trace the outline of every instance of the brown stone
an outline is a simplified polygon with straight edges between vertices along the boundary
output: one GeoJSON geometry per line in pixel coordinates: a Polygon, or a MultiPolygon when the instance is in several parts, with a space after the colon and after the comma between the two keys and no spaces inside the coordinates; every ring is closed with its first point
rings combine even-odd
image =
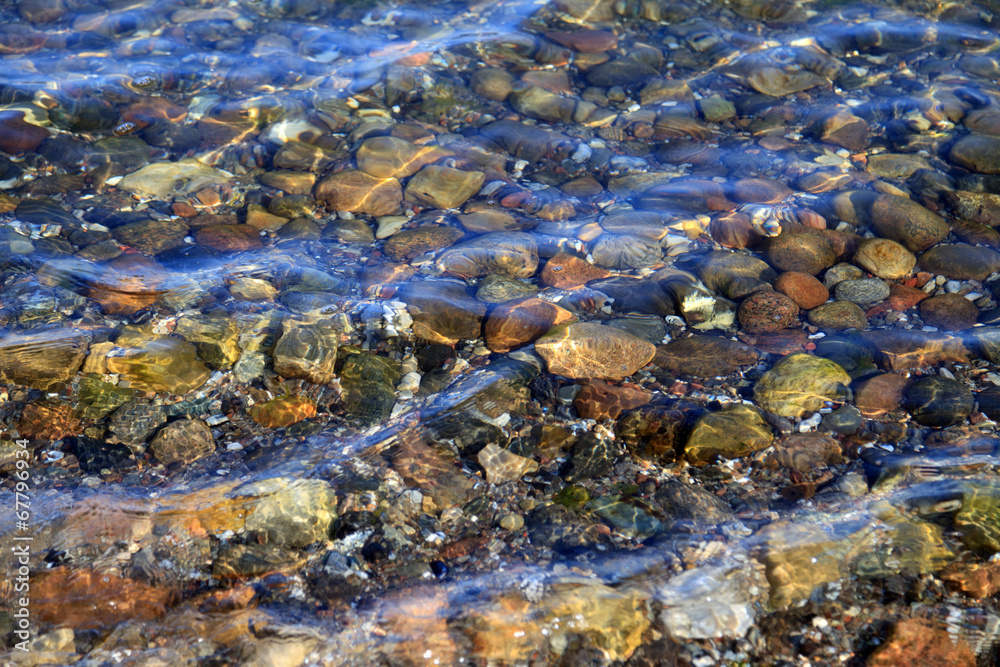
{"type": "Polygon", "coordinates": [[[949,564],[939,575],[939,578],[948,583],[950,589],[957,590],[970,597],[980,599],[989,598],[1000,592],[1000,563],[990,562],[982,564],[972,563],[956,563],[949,564]]]}
{"type": "Polygon", "coordinates": [[[183,394],[203,385],[210,375],[210,371],[197,357],[195,345],[169,336],[152,335],[137,331],[124,331],[116,342],[122,353],[105,358],[107,372],[121,374],[131,388],[147,391],[165,391],[175,394],[183,394]]]}
{"type": "Polygon", "coordinates": [[[25,121],[25,111],[15,109],[0,110],[0,149],[10,154],[17,154],[27,151],[35,151],[49,136],[49,131],[43,127],[25,121]]]}
{"type": "Polygon", "coordinates": [[[897,241],[913,252],[921,252],[943,240],[949,234],[949,227],[943,219],[920,204],[905,197],[889,194],[880,194],[872,202],[868,213],[873,227],[879,236],[897,241]]]}
{"type": "Polygon", "coordinates": [[[856,329],[861,330],[867,328],[868,324],[867,318],[864,312],[857,304],[846,301],[835,301],[830,303],[824,303],[809,311],[807,318],[811,325],[824,329],[833,330],[856,329]]]}
{"type": "Polygon", "coordinates": [[[143,623],[161,617],[179,596],[172,589],[155,587],[139,580],[122,577],[112,573],[64,566],[36,572],[31,579],[32,615],[41,623],[83,630],[105,630],[124,622],[143,623]]]}
{"type": "Polygon", "coordinates": [[[17,424],[18,431],[22,437],[38,440],[55,441],[71,435],[75,435],[82,432],[81,420],[74,414],[73,406],[67,404],[42,401],[30,403],[24,407],[20,418],[17,424]]]}
{"type": "Polygon", "coordinates": [[[425,166],[454,153],[435,145],[417,145],[396,137],[381,136],[366,139],[357,150],[356,159],[359,169],[369,175],[379,179],[395,178],[400,179],[411,176],[419,171],[425,166]]]}
{"type": "Polygon", "coordinates": [[[860,333],[864,339],[873,344],[880,353],[881,363],[889,370],[895,371],[937,365],[945,362],[968,363],[968,352],[960,338],[938,333],[909,330],[873,330],[860,333]]]}
{"type": "Polygon", "coordinates": [[[250,409],[249,414],[255,422],[268,429],[288,427],[305,419],[316,417],[316,405],[311,399],[305,396],[281,396],[266,402],[257,404],[250,409]]]}
{"type": "Polygon", "coordinates": [[[991,274],[1000,270],[1000,254],[992,249],[964,244],[940,244],[924,253],[919,260],[919,265],[922,270],[957,280],[976,280],[983,281],[991,274]]]}
{"type": "Polygon", "coordinates": [[[410,179],[405,190],[405,199],[441,209],[457,208],[479,191],[485,180],[485,173],[477,171],[466,171],[443,166],[431,165],[424,168],[410,179]]]}
{"type": "Polygon", "coordinates": [[[732,193],[731,197],[734,201],[742,203],[780,203],[793,193],[793,190],[783,183],[775,180],[764,178],[746,178],[735,181],[732,185],[732,193]]]}
{"type": "Polygon", "coordinates": [[[246,224],[260,230],[278,230],[290,221],[286,218],[272,214],[263,207],[257,204],[251,204],[247,207],[245,220],[246,224]]]}
{"type": "Polygon", "coordinates": [[[540,274],[539,281],[542,285],[563,289],[572,289],[581,287],[589,281],[605,278],[611,275],[609,271],[596,266],[577,256],[561,251],[547,261],[540,274]]]}
{"type": "Polygon", "coordinates": [[[826,302],[830,298],[829,290],[816,278],[812,275],[800,272],[788,271],[779,275],[774,285],[775,290],[789,297],[803,310],[809,310],[826,302]]]}
{"type": "Polygon", "coordinates": [[[514,231],[521,231],[533,225],[528,225],[520,221],[507,211],[496,209],[488,208],[457,216],[460,223],[467,231],[474,233],[484,233],[514,231]]]}
{"type": "Polygon", "coordinates": [[[723,246],[729,248],[756,248],[761,242],[763,237],[752,224],[748,215],[737,211],[720,213],[713,217],[709,227],[709,231],[713,239],[723,246]]]}
{"type": "Polygon", "coordinates": [[[399,289],[399,298],[406,303],[407,309],[413,320],[413,331],[416,336],[432,342],[454,345],[460,340],[480,338],[482,322],[487,306],[469,295],[464,284],[443,280],[433,280],[409,283],[399,289]]]}
{"type": "Polygon", "coordinates": [[[32,330],[10,334],[0,338],[0,381],[20,384],[46,391],[50,391],[60,387],[73,378],[87,356],[88,340],[81,335],[62,329],[50,330],[32,330]]]}
{"type": "Polygon", "coordinates": [[[815,233],[807,233],[787,228],[779,236],[769,239],[765,249],[766,260],[773,266],[783,271],[795,271],[815,275],[834,264],[838,255],[837,249],[828,237],[815,233]]]}
{"type": "Polygon", "coordinates": [[[290,195],[299,195],[303,196],[311,194],[315,185],[317,177],[314,173],[304,171],[284,170],[265,172],[260,178],[261,183],[290,195]]]}
{"type": "Polygon", "coordinates": [[[977,664],[975,654],[960,635],[951,631],[949,627],[919,618],[908,618],[899,621],[895,624],[886,642],[877,648],[868,659],[866,663],[867,667],[897,667],[904,665],[911,667],[973,667],[977,664]]]}
{"type": "Polygon", "coordinates": [[[767,290],[760,290],[749,295],[741,304],[738,311],[738,316],[741,327],[749,333],[756,333],[773,332],[790,327],[798,322],[799,307],[788,297],[783,294],[767,290]]]}
{"type": "Polygon", "coordinates": [[[535,298],[524,298],[499,305],[490,314],[485,323],[484,334],[487,347],[494,352],[505,353],[535,341],[555,326],[573,321],[575,317],[572,313],[550,302],[535,298]]]}
{"type": "Polygon", "coordinates": [[[215,443],[210,429],[204,421],[197,419],[182,419],[166,425],[159,431],[150,443],[149,449],[158,460],[165,465],[170,465],[177,462],[190,463],[210,455],[215,451],[215,443]]]}
{"type": "Polygon", "coordinates": [[[263,246],[258,228],[250,225],[210,225],[199,228],[195,233],[195,239],[199,244],[220,252],[240,252],[258,249],[263,246]]]}
{"type": "Polygon", "coordinates": [[[1000,137],[990,136],[979,134],[969,134],[961,139],[952,146],[949,157],[952,162],[971,171],[987,174],[995,174],[1000,173],[1000,137]]]}
{"type": "Polygon", "coordinates": [[[943,294],[928,298],[920,303],[920,315],[926,324],[947,331],[957,331],[970,328],[976,324],[979,316],[979,309],[975,304],[959,294],[943,294]]]}
{"type": "Polygon", "coordinates": [[[816,133],[821,141],[839,146],[855,152],[863,149],[868,141],[868,126],[864,120],[844,110],[838,110],[823,120],[816,129],[816,133]]]}
{"type": "Polygon", "coordinates": [[[547,38],[561,45],[581,53],[600,53],[615,49],[618,44],[618,36],[612,30],[594,30],[590,29],[570,32],[554,31],[544,33],[547,38]]]}
{"type": "Polygon", "coordinates": [[[886,373],[871,378],[860,384],[855,393],[855,405],[865,417],[877,417],[889,412],[899,410],[903,403],[905,387],[909,384],[909,379],[900,375],[890,373],[886,373]]]}
{"type": "Polygon", "coordinates": [[[891,311],[898,312],[903,312],[916,305],[925,299],[929,297],[929,294],[920,289],[897,283],[892,283],[889,285],[890,291],[890,296],[885,300],[880,303],[873,306],[866,311],[868,318],[891,311]]]}
{"type": "Polygon", "coordinates": [[[183,246],[185,238],[189,231],[189,226],[182,222],[174,220],[146,220],[118,226],[114,229],[112,233],[116,241],[139,251],[147,255],[154,255],[165,251],[183,246]]]}
{"type": "Polygon", "coordinates": [[[453,227],[439,226],[427,226],[398,232],[386,240],[384,249],[386,254],[395,261],[408,261],[422,254],[451,246],[464,235],[462,231],[453,227]]]}
{"type": "Polygon", "coordinates": [[[758,355],[754,347],[725,338],[697,335],[671,341],[665,345],[658,346],[653,363],[660,367],[677,373],[699,377],[712,377],[734,373],[739,367],[757,363],[758,355]]]}
{"type": "Polygon", "coordinates": [[[647,364],[655,354],[655,346],[621,330],[608,326],[592,323],[575,323],[559,328],[535,342],[535,349],[545,360],[550,372],[574,379],[597,378],[612,380],[622,380],[647,364]]]}
{"type": "Polygon", "coordinates": [[[397,214],[402,211],[402,189],[397,179],[391,178],[380,179],[358,170],[347,170],[327,176],[317,184],[314,193],[315,198],[332,210],[366,214],[374,217],[397,214]]]}
{"type": "Polygon", "coordinates": [[[574,400],[574,406],[581,418],[599,420],[608,418],[615,419],[624,411],[635,409],[650,402],[653,395],[649,392],[636,385],[627,383],[619,386],[609,384],[600,380],[591,380],[581,388],[574,400]]]}
{"type": "Polygon", "coordinates": [[[182,122],[187,118],[188,112],[186,107],[175,104],[166,98],[157,96],[150,96],[142,98],[139,102],[131,104],[123,109],[121,113],[124,121],[135,123],[139,129],[145,128],[160,120],[176,123],[182,122]]]}
{"type": "Polygon", "coordinates": [[[796,433],[783,438],[774,445],[775,452],[768,457],[767,462],[807,474],[814,472],[817,468],[844,463],[840,443],[832,436],[825,433],[813,432],[811,433],[796,433]]]}
{"type": "Polygon", "coordinates": [[[902,245],[889,239],[879,238],[872,238],[863,240],[854,256],[854,263],[860,267],[881,278],[889,280],[901,279],[909,275],[916,264],[916,257],[902,245]]]}
{"type": "Polygon", "coordinates": [[[785,355],[803,351],[810,342],[807,332],[800,329],[788,329],[774,332],[767,332],[751,335],[741,332],[737,335],[741,341],[752,346],[760,352],[770,354],[785,355]]]}

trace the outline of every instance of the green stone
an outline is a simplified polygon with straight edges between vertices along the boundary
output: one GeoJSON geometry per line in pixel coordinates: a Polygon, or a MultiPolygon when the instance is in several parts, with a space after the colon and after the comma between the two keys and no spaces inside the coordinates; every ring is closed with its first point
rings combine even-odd
{"type": "Polygon", "coordinates": [[[786,355],[760,378],[755,389],[755,399],[761,408],[779,416],[794,418],[803,416],[806,412],[819,410],[828,401],[840,402],[850,400],[851,393],[848,387],[851,381],[850,375],[839,365],[830,360],[802,353],[786,355]]]}

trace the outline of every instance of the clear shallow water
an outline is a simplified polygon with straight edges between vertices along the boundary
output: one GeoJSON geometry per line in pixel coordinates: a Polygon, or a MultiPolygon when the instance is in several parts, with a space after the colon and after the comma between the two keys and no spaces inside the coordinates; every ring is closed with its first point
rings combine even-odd
{"type": "MultiPolygon", "coordinates": [[[[99,5],[4,2],[2,86],[3,276],[6,484],[14,496],[20,437],[30,440],[30,525],[4,524],[6,539],[29,535],[35,664],[155,664],[605,664],[783,663],[799,652],[822,664],[862,664],[904,618],[962,638],[967,653],[989,663],[997,620],[990,602],[956,592],[999,548],[989,335],[995,316],[990,277],[1000,258],[970,248],[998,246],[992,138],[996,132],[996,25],[991,6],[612,3],[386,5],[301,3],[99,5]],[[792,270],[820,277],[877,275],[896,287],[971,295],[973,316],[945,303],[945,316],[908,304],[914,292],[851,299],[865,307],[817,319],[816,306],[787,315],[787,298],[736,311],[754,290],[792,270]],[[832,386],[806,385],[799,412],[754,387],[788,352],[808,352],[837,362],[832,386]],[[709,443],[749,431],[760,437],[720,462],[691,442],[707,414],[737,414],[709,443]],[[569,317],[603,325],[596,342],[576,332],[558,345],[531,342],[569,317]],[[741,349],[710,343],[654,354],[646,345],[685,340],[691,333],[741,341],[741,349]],[[979,401],[977,412],[954,385],[916,392],[914,382],[941,369],[979,401]],[[496,303],[532,292],[563,309],[531,303],[521,321],[496,303]],[[893,239],[891,258],[857,259],[864,237],[893,239]],[[825,436],[808,436],[831,409],[854,405],[865,413],[825,418],[825,436]],[[900,379],[864,392],[865,382],[888,371],[900,379]],[[617,348],[605,340],[611,327],[632,334],[617,348]],[[957,259],[925,257],[957,242],[957,259]],[[781,414],[733,412],[740,403],[781,414]]],[[[4,620],[14,631],[18,604],[11,581],[4,620]]],[[[801,300],[809,281],[779,291],[801,300]]]]}

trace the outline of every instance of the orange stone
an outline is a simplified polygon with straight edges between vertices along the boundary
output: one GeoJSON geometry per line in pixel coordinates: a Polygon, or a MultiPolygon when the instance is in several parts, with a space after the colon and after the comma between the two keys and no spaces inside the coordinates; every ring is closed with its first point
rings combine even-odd
{"type": "Polygon", "coordinates": [[[860,385],[855,395],[855,405],[866,417],[875,417],[900,408],[903,403],[905,386],[909,383],[909,379],[899,375],[888,373],[873,377],[860,385]]]}
{"type": "Polygon", "coordinates": [[[122,111],[122,116],[125,121],[134,123],[141,129],[149,126],[158,120],[165,120],[173,122],[181,122],[186,118],[188,113],[185,107],[177,105],[162,97],[150,97],[127,107],[122,111]]]}
{"type": "Polygon", "coordinates": [[[74,570],[68,567],[60,567],[40,572],[31,578],[31,608],[33,617],[42,623],[77,629],[108,629],[124,621],[140,623],[162,617],[177,598],[175,592],[166,588],[157,588],[141,581],[90,570],[74,570]]]}
{"type": "Polygon", "coordinates": [[[315,417],[316,413],[316,404],[306,396],[282,396],[260,404],[254,405],[250,411],[251,418],[257,423],[266,428],[284,428],[303,420],[315,417]]]}
{"type": "Polygon", "coordinates": [[[944,625],[917,618],[907,618],[896,623],[887,641],[878,648],[868,659],[866,667],[895,667],[903,665],[910,667],[975,667],[976,657],[972,650],[959,634],[950,632],[944,625]]]}
{"type": "Polygon", "coordinates": [[[18,423],[18,430],[21,436],[32,439],[53,441],[82,432],[80,419],[74,414],[72,405],[66,404],[45,402],[26,404],[18,423]]]}
{"type": "Polygon", "coordinates": [[[627,382],[619,387],[599,380],[592,380],[583,386],[574,401],[574,406],[581,418],[599,420],[607,418],[615,419],[624,411],[635,409],[650,402],[652,394],[638,386],[627,382]]]}
{"type": "Polygon", "coordinates": [[[199,228],[195,233],[195,239],[199,244],[220,252],[239,252],[261,248],[260,230],[250,225],[209,225],[199,228]]]}
{"type": "Polygon", "coordinates": [[[779,275],[774,285],[776,290],[792,299],[801,309],[809,310],[826,302],[829,298],[829,291],[818,279],[811,275],[802,272],[788,271],[779,275]]]}
{"type": "Polygon", "coordinates": [[[609,277],[611,272],[591,264],[584,259],[568,253],[560,252],[548,260],[541,272],[540,283],[545,286],[555,287],[561,289],[572,289],[580,287],[589,281],[609,277]]]}
{"type": "Polygon", "coordinates": [[[485,338],[487,346],[491,351],[505,353],[533,342],[542,336],[554,326],[575,320],[575,316],[570,312],[552,303],[534,297],[530,297],[509,302],[496,307],[487,319],[485,326],[485,338]]]}

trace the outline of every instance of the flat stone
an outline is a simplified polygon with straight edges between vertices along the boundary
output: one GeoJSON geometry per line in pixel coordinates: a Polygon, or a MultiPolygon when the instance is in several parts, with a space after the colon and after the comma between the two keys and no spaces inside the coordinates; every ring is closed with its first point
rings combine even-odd
{"type": "Polygon", "coordinates": [[[508,302],[496,307],[490,314],[485,323],[484,334],[487,346],[491,351],[505,353],[536,341],[553,327],[570,322],[576,319],[572,313],[548,301],[529,297],[508,302]]]}
{"type": "Polygon", "coordinates": [[[942,241],[949,233],[949,226],[942,218],[921,205],[905,197],[889,194],[881,194],[872,202],[868,212],[872,225],[879,236],[897,241],[913,252],[921,252],[942,241]]]}
{"type": "Polygon", "coordinates": [[[46,330],[18,332],[0,338],[0,381],[24,385],[45,391],[57,390],[74,377],[81,366],[87,353],[88,341],[84,336],[67,331],[46,330]]]}
{"type": "Polygon", "coordinates": [[[464,236],[462,231],[453,227],[439,226],[427,226],[397,232],[386,240],[384,248],[386,254],[395,261],[408,261],[423,254],[449,247],[464,236]]]}
{"type": "Polygon", "coordinates": [[[791,327],[798,322],[799,307],[788,297],[781,293],[765,290],[760,290],[749,295],[740,305],[738,313],[741,328],[750,333],[772,332],[791,327]]]}
{"type": "Polygon", "coordinates": [[[260,542],[271,545],[299,548],[327,539],[329,528],[336,515],[337,501],[335,493],[325,481],[314,479],[301,479],[276,477],[242,485],[232,492],[232,496],[241,500],[249,510],[245,526],[248,533],[260,536],[260,542]]]}
{"type": "Polygon", "coordinates": [[[590,253],[596,265],[604,268],[621,270],[638,269],[650,267],[660,262],[662,258],[662,250],[658,241],[640,236],[625,234],[612,234],[604,233],[591,243],[590,253]]]}
{"type": "Polygon", "coordinates": [[[951,206],[956,216],[967,221],[993,227],[1000,225],[1000,194],[981,192],[972,192],[960,190],[945,193],[945,198],[951,206]]]}
{"type": "Polygon", "coordinates": [[[399,298],[406,303],[408,311],[413,320],[413,331],[416,336],[432,342],[453,345],[464,339],[475,339],[480,337],[483,319],[486,312],[486,305],[470,296],[463,284],[450,281],[435,281],[409,283],[400,287],[399,298]]]}
{"type": "Polygon", "coordinates": [[[713,292],[720,293],[730,299],[742,299],[752,292],[761,289],[765,284],[769,284],[776,280],[777,274],[766,262],[750,255],[728,251],[714,251],[706,254],[699,265],[698,276],[707,288],[713,292]]]}
{"type": "Polygon", "coordinates": [[[121,374],[130,387],[144,391],[164,391],[174,394],[181,395],[198,388],[208,380],[211,371],[197,358],[197,351],[193,344],[173,337],[147,334],[137,331],[122,332],[116,342],[122,353],[106,358],[107,372],[121,374]]]}
{"type": "Polygon", "coordinates": [[[7,108],[0,111],[0,150],[12,155],[28,151],[35,151],[50,135],[49,130],[45,128],[27,121],[25,111],[17,108],[7,108]]]}
{"type": "Polygon", "coordinates": [[[977,322],[980,312],[977,306],[962,295],[949,293],[930,297],[922,301],[919,306],[921,318],[926,324],[947,331],[957,331],[972,328],[977,322]]]}
{"type": "Polygon", "coordinates": [[[520,221],[507,211],[495,209],[484,209],[456,216],[460,223],[467,231],[478,234],[482,234],[494,232],[521,231],[526,228],[526,224],[520,221]]]}
{"type": "Polygon", "coordinates": [[[611,380],[620,380],[634,373],[648,363],[655,355],[655,346],[617,329],[595,323],[575,323],[559,328],[535,342],[535,350],[545,359],[550,372],[574,379],[595,378],[611,380]]]}
{"type": "Polygon", "coordinates": [[[317,184],[314,191],[314,197],[332,210],[366,214],[374,217],[397,214],[402,211],[403,194],[399,181],[394,178],[379,179],[359,170],[345,170],[326,177],[317,184]]]}
{"type": "Polygon", "coordinates": [[[975,654],[964,639],[951,631],[950,627],[919,618],[907,618],[896,622],[887,640],[873,652],[866,662],[866,667],[894,667],[900,665],[933,665],[943,667],[974,667],[977,663],[975,654]]]}
{"type": "Polygon", "coordinates": [[[467,278],[481,277],[490,274],[499,274],[514,278],[528,278],[533,276],[538,266],[537,242],[532,234],[517,232],[498,232],[477,237],[454,246],[440,255],[437,264],[443,270],[467,278]]]}
{"type": "Polygon", "coordinates": [[[1000,137],[977,134],[969,134],[962,138],[953,145],[949,154],[949,159],[955,164],[971,171],[986,174],[995,174],[1000,173],[1000,137]]]}
{"type": "Polygon", "coordinates": [[[712,377],[729,375],[741,367],[757,363],[758,354],[754,347],[722,337],[696,335],[674,340],[665,345],[658,346],[653,363],[660,367],[677,373],[699,377],[712,377]]]}
{"type": "Polygon", "coordinates": [[[273,368],[275,373],[287,378],[304,378],[316,384],[328,384],[333,380],[339,342],[338,336],[331,328],[320,323],[312,323],[286,318],[282,323],[280,336],[275,344],[273,355],[273,368]]]}
{"type": "Polygon", "coordinates": [[[239,331],[235,321],[224,314],[214,312],[212,315],[204,314],[185,315],[178,320],[174,332],[198,348],[199,355],[210,367],[220,370],[230,369],[240,356],[240,350],[238,346],[239,331]]]}
{"type": "Polygon", "coordinates": [[[755,399],[761,408],[783,417],[796,418],[822,407],[828,402],[843,402],[850,399],[851,393],[848,387],[852,379],[842,367],[830,360],[806,354],[796,353],[783,357],[759,379],[754,392],[755,399]]]}
{"type": "Polygon", "coordinates": [[[810,433],[794,433],[782,438],[775,443],[774,452],[766,458],[766,463],[775,465],[807,474],[830,465],[837,465],[844,462],[841,446],[837,439],[828,433],[812,432],[810,433]]]}
{"type": "Polygon", "coordinates": [[[938,333],[907,330],[874,330],[863,332],[864,339],[874,345],[879,352],[881,364],[888,370],[895,371],[937,365],[945,362],[968,363],[968,353],[960,338],[938,333]]]}
{"type": "Polygon", "coordinates": [[[473,92],[489,99],[497,101],[504,101],[513,89],[514,79],[513,75],[503,69],[491,68],[485,68],[474,71],[470,81],[470,87],[473,92]]]}
{"type": "Polygon", "coordinates": [[[287,218],[273,214],[263,207],[257,204],[248,204],[245,219],[246,224],[260,230],[278,230],[289,221],[287,218]]]}
{"type": "Polygon", "coordinates": [[[231,177],[222,171],[208,166],[191,157],[175,162],[161,162],[148,164],[122,178],[117,185],[118,188],[143,197],[168,200],[193,194],[211,186],[229,184],[231,177]]]}
{"type": "Polygon", "coordinates": [[[116,227],[112,233],[116,241],[124,245],[134,248],[147,255],[154,255],[185,245],[184,239],[189,231],[188,225],[178,220],[149,220],[132,223],[116,227]]]}
{"type": "Polygon", "coordinates": [[[443,166],[431,165],[425,167],[410,179],[405,190],[405,196],[407,200],[442,209],[450,209],[459,207],[480,190],[485,180],[485,173],[476,171],[466,171],[443,166]]]}
{"type": "Polygon", "coordinates": [[[506,303],[518,299],[535,296],[538,291],[537,285],[499,274],[490,274],[481,280],[476,292],[476,298],[487,303],[506,303]]]}
{"type": "Polygon", "coordinates": [[[772,431],[758,410],[739,403],[731,403],[717,411],[707,413],[697,420],[684,447],[685,456],[690,463],[700,466],[715,462],[718,458],[727,459],[739,458],[769,447],[773,440],[772,431]]]}
{"type": "Polygon", "coordinates": [[[607,419],[617,419],[622,412],[634,409],[647,404],[653,398],[653,394],[635,385],[625,384],[618,386],[609,384],[600,380],[592,380],[583,385],[577,395],[573,404],[581,418],[598,420],[607,419]]]}
{"type": "Polygon", "coordinates": [[[203,226],[195,231],[195,240],[200,244],[206,247],[219,252],[241,252],[258,249],[263,247],[259,229],[249,224],[239,225],[220,224],[203,226]]]}
{"type": "Polygon", "coordinates": [[[858,266],[883,279],[896,280],[904,278],[910,274],[916,264],[916,257],[901,244],[889,239],[873,238],[862,241],[853,259],[858,266]]]}
{"type": "Polygon", "coordinates": [[[814,326],[827,330],[836,330],[853,329],[862,330],[867,328],[868,321],[864,311],[855,303],[847,301],[837,301],[830,303],[825,303],[809,311],[807,319],[814,326]]]}
{"type": "Polygon", "coordinates": [[[402,179],[417,173],[425,166],[433,163],[440,159],[453,155],[452,152],[436,145],[417,145],[396,137],[381,136],[366,139],[357,150],[355,157],[359,169],[373,177],[381,179],[390,178],[402,179]]]}
{"type": "Polygon", "coordinates": [[[165,465],[170,465],[174,463],[190,463],[210,455],[215,451],[215,443],[210,429],[204,421],[196,419],[182,419],[164,426],[156,435],[150,443],[149,449],[158,460],[165,465]]]}
{"type": "Polygon", "coordinates": [[[983,281],[993,273],[1000,270],[1000,253],[991,249],[963,244],[941,244],[924,253],[919,259],[919,265],[922,270],[957,280],[976,280],[983,281]]]}
{"type": "Polygon", "coordinates": [[[791,271],[787,271],[780,274],[774,284],[775,290],[790,298],[803,310],[809,310],[826,302],[830,296],[829,290],[814,276],[806,273],[791,271]]]}
{"type": "Polygon", "coordinates": [[[586,75],[587,81],[590,85],[600,87],[623,86],[633,86],[644,82],[657,76],[657,70],[644,62],[628,57],[612,60],[597,66],[589,70],[586,75]]]}
{"type": "Polygon", "coordinates": [[[147,441],[167,420],[166,412],[163,408],[144,401],[132,400],[119,407],[111,416],[108,423],[108,430],[120,439],[124,443],[131,445],[141,450],[147,441]]]}
{"type": "Polygon", "coordinates": [[[314,173],[303,171],[280,170],[268,172],[261,175],[260,179],[262,184],[292,195],[310,195],[316,182],[317,177],[314,173]]]}
{"type": "Polygon", "coordinates": [[[731,184],[731,200],[741,203],[778,203],[782,202],[793,193],[792,189],[783,183],[772,179],[764,178],[745,178],[737,180],[731,184]]]}
{"type": "Polygon", "coordinates": [[[815,129],[815,133],[820,141],[842,147],[855,152],[862,150],[868,144],[868,125],[866,121],[844,110],[837,110],[822,120],[815,129]]]}
{"type": "Polygon", "coordinates": [[[492,484],[501,484],[519,479],[524,475],[536,471],[539,467],[537,462],[525,457],[519,456],[508,450],[500,447],[493,443],[489,443],[477,454],[477,461],[486,473],[487,483],[492,484]]]}
{"type": "MultiPolygon", "coordinates": [[[[353,243],[365,245],[369,245],[373,243],[376,237],[371,228],[364,220],[360,219],[345,220],[339,219],[328,222],[322,229],[321,237],[325,239],[335,239],[343,243],[353,243]]],[[[295,226],[296,221],[292,221],[291,226],[295,226]]]]}
{"type": "Polygon", "coordinates": [[[17,429],[21,437],[35,440],[56,441],[71,435],[79,435],[82,431],[81,419],[74,414],[73,406],[66,403],[58,403],[45,400],[32,402],[25,405],[17,422],[17,429]]]}
{"type": "Polygon", "coordinates": [[[594,265],[582,258],[572,254],[560,252],[549,259],[545,264],[539,277],[540,284],[561,289],[573,289],[582,286],[592,280],[604,278],[610,275],[610,271],[594,265]]]}
{"type": "Polygon", "coordinates": [[[298,395],[291,396],[281,396],[266,402],[256,404],[250,408],[249,414],[253,421],[267,429],[285,428],[306,419],[314,418],[317,412],[316,405],[309,397],[298,395]]]}

